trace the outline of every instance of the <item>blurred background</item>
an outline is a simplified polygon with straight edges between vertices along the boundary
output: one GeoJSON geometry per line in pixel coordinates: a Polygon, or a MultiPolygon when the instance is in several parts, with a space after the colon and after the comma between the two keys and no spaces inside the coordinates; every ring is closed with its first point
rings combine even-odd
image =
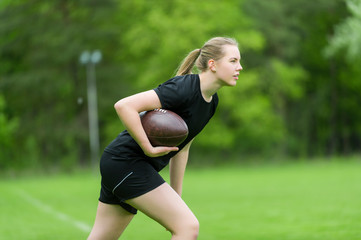
{"type": "Polygon", "coordinates": [[[96,77],[97,102],[100,154],[106,145],[124,129],[115,112],[113,106],[116,101],[131,94],[150,89],[174,76],[177,66],[190,51],[201,46],[210,38],[216,36],[228,36],[238,40],[242,58],[241,63],[244,69],[236,87],[223,89],[219,92],[220,104],[216,115],[194,143],[191,151],[196,157],[191,159],[190,164],[220,164],[230,162],[246,162],[256,158],[268,161],[283,159],[292,160],[351,156],[360,155],[361,139],[361,33],[361,0],[290,0],[286,1],[240,0],[220,0],[197,1],[173,0],[52,0],[0,0],[0,170],[14,172],[26,169],[52,169],[69,170],[75,167],[89,167],[92,163],[91,159],[88,109],[87,78],[96,77]],[[81,63],[79,58],[87,49],[90,53],[97,51],[101,53],[101,59],[92,65],[81,63]]]}

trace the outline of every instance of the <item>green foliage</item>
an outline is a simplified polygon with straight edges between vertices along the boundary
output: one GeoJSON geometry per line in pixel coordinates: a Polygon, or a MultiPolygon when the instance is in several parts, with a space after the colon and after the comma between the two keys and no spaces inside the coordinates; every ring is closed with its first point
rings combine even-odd
{"type": "Polygon", "coordinates": [[[17,151],[16,143],[14,137],[14,135],[17,130],[19,126],[19,124],[18,119],[14,118],[9,119],[5,112],[6,104],[4,97],[0,94],[0,169],[6,167],[10,166],[13,162],[15,155],[17,151]]]}
{"type": "Polygon", "coordinates": [[[282,119],[279,118],[272,109],[272,105],[269,98],[261,93],[260,81],[256,72],[243,72],[236,88],[228,89],[223,89],[219,92],[220,104],[215,117],[209,124],[199,138],[199,141],[204,147],[211,146],[215,149],[219,148],[224,150],[234,149],[251,154],[261,150],[262,151],[270,150],[279,141],[284,137],[284,129],[282,125],[282,119]]]}
{"type": "Polygon", "coordinates": [[[32,155],[35,161],[47,165],[55,165],[60,163],[65,155],[69,154],[81,159],[87,156],[88,147],[87,140],[87,131],[86,104],[76,104],[79,97],[85,98],[86,89],[85,74],[78,62],[79,55],[86,48],[100,48],[105,56],[112,50],[110,37],[116,31],[111,24],[104,24],[105,16],[114,9],[112,1],[51,1],[20,1],[16,4],[11,2],[1,11],[0,15],[2,20],[0,24],[1,40],[0,56],[2,64],[0,70],[2,91],[10,103],[9,109],[11,115],[18,116],[22,130],[16,134],[16,142],[24,151],[23,159],[32,155]]]}
{"type": "Polygon", "coordinates": [[[346,54],[347,59],[351,61],[356,59],[360,59],[361,49],[361,0],[346,0],[347,5],[348,9],[352,14],[342,22],[335,27],[335,32],[334,36],[330,39],[330,43],[328,47],[325,52],[327,56],[331,56],[336,54],[338,52],[344,50],[346,54]]]}
{"type": "Polygon", "coordinates": [[[221,35],[234,37],[241,42],[241,49],[260,49],[263,43],[263,39],[260,34],[252,29],[249,22],[242,10],[241,5],[235,1],[227,1],[220,3],[214,0],[205,2],[194,1],[190,2],[182,1],[175,1],[158,5],[154,5],[153,1],[142,0],[138,1],[129,1],[120,3],[120,14],[121,22],[126,22],[127,24],[122,25],[123,31],[121,40],[123,48],[119,54],[128,61],[127,66],[133,70],[134,77],[130,79],[136,82],[137,86],[142,89],[152,88],[158,83],[160,83],[173,76],[178,65],[185,56],[193,49],[201,47],[205,41],[212,37],[221,35]],[[213,7],[216,3],[217,7],[213,7]]]}
{"type": "MultiPolygon", "coordinates": [[[[344,59],[330,60],[324,58],[323,52],[328,43],[327,38],[333,30],[333,26],[341,21],[347,14],[343,1],[330,1],[324,0],[304,2],[299,0],[283,1],[246,1],[245,10],[255,21],[255,25],[264,35],[266,44],[261,56],[256,56],[250,59],[250,64],[260,69],[262,78],[267,80],[263,86],[265,93],[270,95],[272,104],[283,121],[283,125],[286,130],[284,141],[279,142],[284,153],[295,155],[317,155],[341,153],[348,153],[354,151],[358,151],[360,134],[345,134],[344,128],[348,125],[349,119],[347,115],[358,118],[356,114],[347,111],[341,103],[345,99],[350,99],[348,83],[342,82],[342,77],[349,69],[344,59]]],[[[357,79],[357,73],[353,70],[347,73],[349,79],[357,79]]],[[[354,130],[359,128],[352,124],[354,130]]]]}
{"type": "Polygon", "coordinates": [[[89,164],[88,126],[85,67],[78,62],[79,56],[84,50],[101,50],[104,59],[96,66],[101,144],[104,148],[123,128],[114,111],[113,104],[121,98],[140,91],[151,89],[174,76],[177,66],[191,50],[201,47],[205,41],[214,36],[231,36],[240,42],[243,69],[236,87],[219,90],[220,104],[215,116],[194,143],[194,148],[207,151],[236,152],[243,155],[254,154],[264,156],[284,154],[293,156],[308,155],[340,154],[357,152],[361,141],[361,116],[358,110],[361,87],[359,79],[360,74],[359,43],[359,1],[326,0],[308,1],[297,0],[283,1],[243,0],[211,1],[97,0],[16,1],[0,1],[0,92],[7,101],[1,112],[4,126],[0,131],[5,136],[0,144],[16,145],[19,152],[8,146],[6,152],[15,158],[12,164],[22,167],[38,166],[71,168],[75,164],[89,164]]]}
{"type": "Polygon", "coordinates": [[[334,32],[329,39],[329,43],[323,50],[324,55],[332,64],[332,81],[333,85],[332,98],[337,112],[331,116],[332,121],[336,122],[339,131],[334,131],[336,136],[341,141],[335,143],[335,148],[341,148],[343,152],[347,153],[352,152],[354,148],[359,148],[359,142],[361,131],[361,117],[358,111],[355,111],[360,102],[359,93],[361,89],[359,78],[361,72],[360,68],[361,60],[360,56],[361,52],[361,0],[346,0],[346,5],[350,15],[334,26],[334,32]]]}
{"type": "MultiPolygon", "coordinates": [[[[220,3],[216,1],[198,2],[175,1],[159,6],[150,8],[146,6],[152,2],[144,0],[124,3],[120,5],[123,12],[120,16],[127,17],[127,25],[122,37],[122,45],[129,49],[125,54],[124,58],[131,59],[130,68],[134,69],[134,76],[130,78],[135,81],[139,89],[149,89],[173,76],[178,65],[188,52],[196,48],[200,48],[206,40],[214,36],[230,36],[239,40],[241,51],[250,50],[259,51],[263,46],[264,40],[260,33],[252,29],[251,20],[243,13],[240,3],[236,1],[228,1],[220,3]],[[135,12],[130,16],[126,14],[131,7],[135,12]],[[142,67],[138,68],[140,61],[142,67]]],[[[277,131],[275,125],[280,125],[273,113],[268,99],[262,97],[257,89],[257,75],[255,71],[249,70],[248,73],[243,74],[236,89],[228,90],[225,94],[220,93],[221,97],[219,112],[211,122],[209,128],[196,140],[195,145],[206,146],[216,149],[230,149],[244,145],[245,143],[236,139],[245,138],[249,144],[249,138],[254,138],[253,143],[259,141],[269,142],[277,140],[268,131],[277,131]],[[261,123],[262,119],[270,119],[266,124],[261,123]],[[253,134],[252,131],[257,129],[259,133],[253,134]],[[268,127],[259,128],[258,124],[268,127]],[[247,132],[248,136],[241,136],[247,132]],[[240,102],[240,98],[245,99],[240,102]]]]}

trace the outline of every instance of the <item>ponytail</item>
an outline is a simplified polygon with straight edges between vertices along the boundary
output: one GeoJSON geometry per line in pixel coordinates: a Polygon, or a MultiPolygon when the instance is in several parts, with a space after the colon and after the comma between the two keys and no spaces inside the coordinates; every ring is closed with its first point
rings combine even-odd
{"type": "Polygon", "coordinates": [[[179,76],[190,74],[192,73],[192,70],[195,64],[195,63],[201,52],[201,49],[196,49],[194,50],[188,54],[188,55],[183,61],[179,67],[177,71],[176,75],[179,76]]]}
{"type": "Polygon", "coordinates": [[[196,49],[189,53],[187,57],[183,61],[177,71],[176,75],[179,76],[184,75],[191,74],[195,65],[199,71],[203,72],[208,70],[208,61],[211,59],[217,60],[221,59],[224,55],[223,46],[228,45],[239,46],[236,40],[231,38],[221,37],[216,37],[207,41],[200,49],[196,49]]]}

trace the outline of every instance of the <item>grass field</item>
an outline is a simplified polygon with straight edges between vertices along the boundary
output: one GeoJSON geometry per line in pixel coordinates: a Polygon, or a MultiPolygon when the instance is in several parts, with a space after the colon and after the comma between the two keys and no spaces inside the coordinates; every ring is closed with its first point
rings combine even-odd
{"type": "MultiPolygon", "coordinates": [[[[240,166],[200,169],[187,169],[183,197],[198,218],[201,225],[199,240],[351,240],[361,239],[361,161],[356,159],[347,161],[295,163],[261,166],[240,166]]],[[[99,175],[89,172],[79,172],[67,175],[38,176],[17,178],[4,178],[0,180],[0,239],[13,240],[24,239],[29,240],[86,239],[94,219],[99,188],[99,175]]],[[[152,240],[170,239],[170,234],[157,224],[140,213],[134,219],[120,239],[131,240],[147,239],[152,240]]],[[[164,177],[168,179],[167,173],[163,172],[164,177]]]]}

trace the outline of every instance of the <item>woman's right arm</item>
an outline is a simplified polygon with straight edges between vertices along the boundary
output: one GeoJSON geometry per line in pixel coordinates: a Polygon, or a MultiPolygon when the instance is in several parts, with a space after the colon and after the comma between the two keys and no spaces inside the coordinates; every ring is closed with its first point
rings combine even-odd
{"type": "Polygon", "coordinates": [[[156,109],[162,107],[158,96],[153,89],[148,91],[142,92],[122,99],[115,103],[114,107],[119,117],[123,124],[130,134],[139,145],[147,156],[152,157],[156,157],[160,156],[165,155],[172,151],[176,151],[179,149],[176,147],[153,147],[149,141],[143,128],[140,119],[139,113],[145,111],[156,109]]]}

